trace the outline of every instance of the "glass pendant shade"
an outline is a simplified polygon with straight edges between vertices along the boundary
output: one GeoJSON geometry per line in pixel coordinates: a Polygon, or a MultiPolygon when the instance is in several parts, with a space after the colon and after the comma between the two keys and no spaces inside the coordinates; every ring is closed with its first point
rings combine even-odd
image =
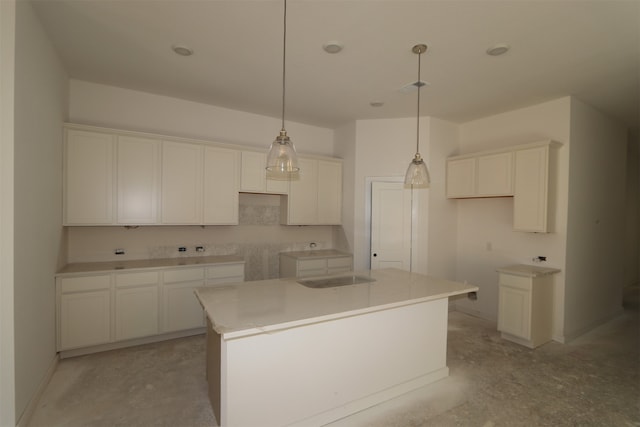
{"type": "Polygon", "coordinates": [[[267,176],[272,179],[278,179],[282,180],[291,179],[297,179],[299,168],[297,155],[292,142],[288,136],[285,127],[285,112],[286,90],[286,64],[287,4],[287,0],[283,0],[284,7],[283,20],[283,46],[282,69],[282,126],[279,134],[272,143],[267,156],[267,165],[266,163],[267,176]]]}
{"type": "Polygon", "coordinates": [[[276,176],[286,177],[299,171],[298,160],[296,152],[292,142],[287,135],[285,130],[281,130],[280,133],[273,142],[269,151],[267,158],[267,169],[270,177],[278,177],[276,176]]]}
{"type": "Polygon", "coordinates": [[[410,186],[413,188],[428,188],[430,183],[430,176],[426,165],[419,152],[420,130],[420,89],[423,84],[422,83],[420,77],[421,54],[427,51],[427,46],[423,44],[419,44],[412,47],[412,52],[418,55],[418,79],[415,85],[417,86],[417,110],[416,133],[416,153],[407,170],[405,177],[405,185],[410,186]]]}
{"type": "Polygon", "coordinates": [[[414,158],[410,164],[407,170],[405,177],[405,184],[413,187],[420,188],[428,188],[430,181],[430,176],[426,165],[420,154],[416,153],[414,158]]]}

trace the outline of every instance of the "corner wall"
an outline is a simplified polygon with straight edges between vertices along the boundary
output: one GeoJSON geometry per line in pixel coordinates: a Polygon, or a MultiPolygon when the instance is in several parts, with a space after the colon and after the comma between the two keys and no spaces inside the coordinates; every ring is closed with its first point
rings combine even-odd
{"type": "Polygon", "coordinates": [[[0,1],[0,73],[0,426],[16,426],[15,395],[15,381],[14,308],[14,247],[14,162],[14,108],[15,58],[15,44],[16,4],[15,0],[0,1]]]}
{"type": "Polygon", "coordinates": [[[20,419],[47,377],[49,369],[56,360],[55,297],[54,275],[59,266],[59,254],[62,243],[62,124],[66,118],[68,101],[68,78],[29,1],[17,1],[16,13],[15,100],[14,215],[14,281],[16,418],[20,419]]]}
{"type": "Polygon", "coordinates": [[[580,101],[571,99],[571,121],[570,176],[567,242],[565,303],[565,335],[570,338],[577,336],[621,313],[622,309],[622,290],[625,284],[626,171],[627,139],[626,129],[580,101]]]}
{"type": "Polygon", "coordinates": [[[555,275],[553,336],[555,340],[563,341],[566,234],[570,128],[570,97],[560,99],[516,110],[477,120],[460,125],[460,154],[511,146],[523,143],[551,139],[564,144],[557,152],[557,163],[554,172],[555,196],[550,202],[555,205],[555,231],[545,234],[517,232],[512,231],[513,213],[513,198],[461,199],[456,201],[458,210],[458,226],[456,279],[479,286],[478,301],[460,300],[455,303],[457,308],[493,321],[497,321],[498,301],[498,278],[496,268],[512,264],[531,264],[534,256],[547,255],[547,266],[560,268],[562,272],[555,275]]]}

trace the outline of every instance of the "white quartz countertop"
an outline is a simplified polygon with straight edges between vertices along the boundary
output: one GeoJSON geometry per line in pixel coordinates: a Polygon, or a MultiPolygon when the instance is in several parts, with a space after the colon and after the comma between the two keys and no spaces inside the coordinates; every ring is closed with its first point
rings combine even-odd
{"type": "Polygon", "coordinates": [[[340,251],[333,249],[324,249],[322,250],[294,251],[288,252],[280,252],[280,255],[288,256],[289,257],[299,259],[327,258],[339,257],[352,256],[352,254],[345,252],[340,251]]]}
{"type": "Polygon", "coordinates": [[[73,263],[67,265],[58,271],[57,276],[70,275],[80,273],[97,272],[109,272],[125,270],[130,270],[154,268],[166,268],[195,266],[209,264],[244,263],[244,258],[233,255],[226,255],[224,256],[179,257],[175,258],[151,259],[130,260],[101,262],[73,263]]]}
{"type": "Polygon", "coordinates": [[[531,265],[517,264],[496,269],[497,272],[510,274],[519,276],[528,277],[535,277],[547,275],[556,273],[562,270],[555,268],[535,266],[531,265]]]}
{"type": "Polygon", "coordinates": [[[284,329],[381,310],[459,295],[478,290],[478,287],[396,269],[382,269],[352,273],[344,273],[328,277],[349,276],[354,274],[374,278],[374,282],[327,288],[309,288],[297,283],[296,278],[275,279],[240,283],[211,288],[198,288],[196,293],[214,329],[226,339],[273,332],[284,329]]]}

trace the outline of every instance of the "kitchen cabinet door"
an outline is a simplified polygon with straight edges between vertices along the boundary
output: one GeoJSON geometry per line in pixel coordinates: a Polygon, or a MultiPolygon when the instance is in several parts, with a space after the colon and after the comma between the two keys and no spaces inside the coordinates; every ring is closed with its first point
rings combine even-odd
{"type": "Polygon", "coordinates": [[[549,158],[549,144],[537,147],[515,151],[514,205],[514,220],[513,229],[517,231],[538,232],[548,232],[548,192],[549,158]]]}
{"type": "Polygon", "coordinates": [[[523,287],[517,287],[500,285],[499,290],[499,303],[498,330],[507,334],[527,340],[531,339],[530,328],[530,315],[531,293],[530,289],[523,287]]]}
{"type": "Polygon", "coordinates": [[[319,160],[318,163],[317,216],[317,223],[328,225],[341,224],[342,204],[342,163],[319,160]]]}
{"type": "Polygon", "coordinates": [[[476,158],[466,158],[462,159],[451,159],[447,161],[446,178],[446,192],[448,198],[460,198],[475,197],[476,193],[476,158]]]}
{"type": "Polygon", "coordinates": [[[155,335],[159,333],[159,275],[157,271],[115,274],[115,337],[116,341],[155,335]]]}
{"type": "Polygon", "coordinates": [[[114,151],[115,137],[106,133],[88,131],[73,129],[66,129],[64,160],[64,225],[111,225],[114,221],[114,151]]]}
{"type": "Polygon", "coordinates": [[[243,282],[245,279],[244,271],[245,267],[244,261],[243,263],[227,264],[223,264],[207,267],[206,272],[206,286],[215,286],[227,283],[232,283],[243,282]]]}
{"type": "Polygon", "coordinates": [[[181,143],[162,141],[162,185],[161,220],[162,224],[200,224],[202,220],[202,203],[203,195],[202,191],[203,175],[203,147],[197,144],[181,143]]]}
{"type": "Polygon", "coordinates": [[[239,194],[239,171],[240,155],[239,151],[210,147],[204,147],[204,201],[203,224],[238,224],[239,194]]]}
{"type": "Polygon", "coordinates": [[[154,224],[158,222],[158,207],[160,187],[160,157],[161,141],[145,138],[119,136],[117,142],[117,224],[133,225],[140,224],[154,224]]]}
{"type": "Polygon", "coordinates": [[[318,160],[299,158],[300,171],[298,180],[291,181],[290,186],[290,190],[287,203],[286,224],[291,225],[302,225],[317,224],[318,194],[318,160]]]}
{"type": "Polygon", "coordinates": [[[57,293],[59,300],[59,308],[57,316],[58,322],[58,350],[65,350],[102,344],[111,342],[111,311],[110,274],[83,277],[63,278],[57,280],[57,293]]]}
{"type": "Polygon", "coordinates": [[[289,182],[286,180],[276,180],[267,177],[266,164],[266,153],[250,151],[243,151],[241,162],[241,177],[240,192],[261,193],[288,194],[289,182]]]}
{"type": "Polygon", "coordinates": [[[187,268],[176,270],[168,270],[163,273],[163,285],[162,289],[163,299],[162,326],[162,332],[171,332],[196,328],[204,326],[204,314],[201,306],[194,292],[194,289],[205,286],[205,273],[204,268],[187,268]]]}
{"type": "Polygon", "coordinates": [[[513,156],[513,152],[503,152],[494,154],[482,155],[477,158],[477,167],[478,171],[477,184],[477,196],[483,197],[513,196],[513,164],[512,160],[513,156]]]}

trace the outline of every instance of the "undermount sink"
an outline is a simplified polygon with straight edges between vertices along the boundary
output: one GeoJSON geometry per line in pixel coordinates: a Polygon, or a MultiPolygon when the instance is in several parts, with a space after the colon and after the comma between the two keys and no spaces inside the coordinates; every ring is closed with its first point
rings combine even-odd
{"type": "Polygon", "coordinates": [[[376,280],[370,277],[362,276],[352,275],[350,276],[341,276],[337,277],[323,278],[304,280],[299,280],[298,283],[310,288],[327,288],[334,287],[357,284],[374,282],[376,280]]]}

